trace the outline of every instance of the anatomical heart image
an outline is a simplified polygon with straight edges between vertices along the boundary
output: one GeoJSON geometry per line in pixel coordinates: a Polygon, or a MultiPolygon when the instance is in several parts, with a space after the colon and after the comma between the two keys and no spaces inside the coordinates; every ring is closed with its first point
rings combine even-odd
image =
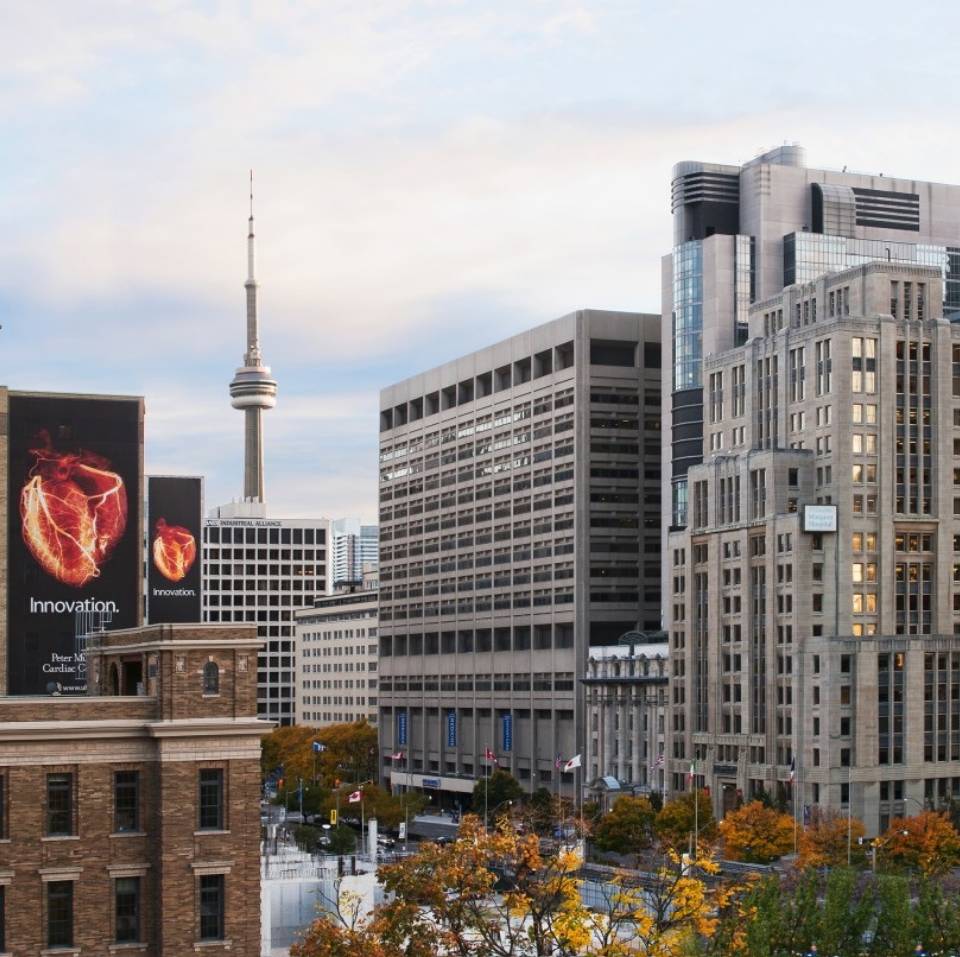
{"type": "Polygon", "coordinates": [[[195,562],[197,551],[195,538],[188,529],[177,525],[169,525],[161,518],[156,521],[152,553],[155,566],[160,573],[171,582],[180,582],[187,574],[195,562]]]}
{"type": "Polygon", "coordinates": [[[110,460],[86,450],[59,450],[54,448],[48,433],[41,431],[29,452],[35,459],[19,498],[23,540],[33,557],[48,575],[67,585],[80,588],[99,576],[101,567],[110,557],[126,528],[128,511],[127,494],[122,477],[112,470],[110,460]]]}

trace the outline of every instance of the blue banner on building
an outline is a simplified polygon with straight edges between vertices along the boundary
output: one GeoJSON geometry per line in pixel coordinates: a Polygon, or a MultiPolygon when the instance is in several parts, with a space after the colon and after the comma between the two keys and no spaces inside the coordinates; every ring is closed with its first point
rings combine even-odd
{"type": "Polygon", "coordinates": [[[449,711],[447,715],[447,747],[456,747],[457,741],[457,720],[455,711],[449,711]]]}
{"type": "Polygon", "coordinates": [[[512,715],[508,714],[503,716],[503,750],[506,752],[512,752],[512,715]]]}
{"type": "Polygon", "coordinates": [[[405,711],[398,714],[398,743],[401,745],[407,745],[407,714],[405,711]]]}

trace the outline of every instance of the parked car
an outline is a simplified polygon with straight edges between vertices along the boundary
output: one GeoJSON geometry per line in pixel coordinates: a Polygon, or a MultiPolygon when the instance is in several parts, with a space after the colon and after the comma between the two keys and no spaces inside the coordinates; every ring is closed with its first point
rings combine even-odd
{"type": "Polygon", "coordinates": [[[395,846],[395,840],[391,837],[382,834],[377,836],[377,845],[383,848],[391,848],[395,846]]]}

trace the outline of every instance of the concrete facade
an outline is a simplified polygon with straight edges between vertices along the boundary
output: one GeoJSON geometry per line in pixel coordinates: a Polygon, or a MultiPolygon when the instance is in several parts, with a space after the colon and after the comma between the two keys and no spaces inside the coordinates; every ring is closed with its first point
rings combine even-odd
{"type": "Polygon", "coordinates": [[[659,627],[659,417],[660,363],[659,320],[656,316],[588,310],[574,313],[394,385],[381,391],[380,474],[380,742],[384,776],[396,785],[427,786],[454,793],[468,791],[484,772],[483,754],[489,747],[526,789],[560,787],[555,758],[584,750],[586,725],[581,685],[590,645],[607,645],[629,629],[659,627]],[[403,770],[391,768],[390,754],[405,752],[403,770]]]}
{"type": "Polygon", "coordinates": [[[322,727],[329,724],[364,720],[376,725],[378,718],[377,684],[378,650],[378,592],[359,586],[341,586],[332,596],[316,600],[312,608],[299,610],[295,613],[296,661],[295,667],[297,692],[295,723],[322,727]]]}
{"type": "Polygon", "coordinates": [[[256,719],[255,661],[259,645],[253,627],[177,626],[164,625],[101,634],[88,644],[89,692],[88,696],[0,698],[0,777],[3,834],[0,838],[0,882],[5,919],[3,952],[104,955],[127,951],[158,957],[176,957],[199,950],[257,957],[260,951],[259,738],[271,726],[256,719]],[[220,819],[212,822],[200,815],[200,775],[211,771],[219,784],[220,819]],[[211,924],[212,893],[222,892],[222,923],[211,924]],[[139,682],[145,693],[138,696],[129,692],[139,682]],[[201,894],[208,916],[201,926],[201,894]]]}
{"type": "Polygon", "coordinates": [[[264,646],[258,657],[258,714],[286,726],[294,722],[296,689],[295,672],[296,639],[294,614],[299,608],[308,608],[327,593],[329,522],[325,519],[270,519],[260,503],[243,504],[215,509],[203,524],[203,602],[205,622],[255,624],[264,646]]]}
{"type": "Polygon", "coordinates": [[[719,812],[760,789],[781,793],[805,814],[819,808],[853,813],[875,834],[891,820],[960,793],[960,438],[960,326],[943,320],[943,275],[935,268],[876,262],[820,278],[759,302],[751,309],[747,344],[704,360],[706,438],[722,432],[722,441],[688,472],[691,494],[688,526],[667,534],[671,668],[671,788],[684,789],[691,760],[697,762],[698,784],[710,786],[719,812]]]}

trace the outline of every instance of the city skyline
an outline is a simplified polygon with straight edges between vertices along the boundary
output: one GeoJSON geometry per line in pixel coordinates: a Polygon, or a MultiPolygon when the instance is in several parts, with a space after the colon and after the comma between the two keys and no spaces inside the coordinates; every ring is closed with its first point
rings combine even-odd
{"type": "Polygon", "coordinates": [[[18,38],[0,73],[0,113],[6,121],[8,146],[0,165],[10,196],[0,213],[0,338],[11,388],[144,394],[147,408],[147,471],[206,475],[208,506],[241,497],[243,438],[225,386],[243,354],[242,325],[247,168],[256,169],[263,347],[284,390],[265,427],[267,497],[274,514],[298,515],[309,501],[326,513],[375,521],[377,392],[411,374],[581,307],[655,311],[659,300],[659,259],[671,230],[664,192],[674,161],[707,153],[718,162],[737,163],[786,139],[805,143],[811,163],[951,182],[958,136],[947,121],[957,94],[942,79],[953,10],[943,3],[915,12],[910,24],[878,16],[876,5],[812,6],[810,17],[824,13],[843,55],[765,43],[776,14],[737,17],[693,6],[639,16],[629,4],[490,5],[481,16],[461,6],[262,9],[240,19],[185,3],[160,12],[90,3],[74,13],[43,4],[13,12],[9,36],[18,38]],[[899,50],[898,73],[890,83],[870,52],[887,44],[899,50]],[[718,71],[715,47],[747,68],[718,71]],[[704,28],[687,33],[687,16],[704,28]]]}

